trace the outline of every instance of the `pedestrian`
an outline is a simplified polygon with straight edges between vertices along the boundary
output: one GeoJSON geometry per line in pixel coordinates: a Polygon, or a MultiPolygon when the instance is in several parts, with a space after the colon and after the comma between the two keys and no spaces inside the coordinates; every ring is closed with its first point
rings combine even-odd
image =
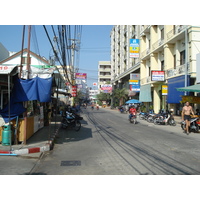
{"type": "Polygon", "coordinates": [[[185,127],[186,134],[189,134],[190,121],[191,117],[190,115],[192,115],[190,114],[194,115],[193,109],[189,102],[186,102],[185,105],[182,110],[182,120],[185,121],[186,129],[185,127]]]}

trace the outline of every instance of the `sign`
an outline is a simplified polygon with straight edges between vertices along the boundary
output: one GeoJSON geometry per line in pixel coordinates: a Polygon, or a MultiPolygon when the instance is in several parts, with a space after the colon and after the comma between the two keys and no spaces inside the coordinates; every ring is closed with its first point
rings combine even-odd
{"type": "Polygon", "coordinates": [[[162,95],[168,95],[168,85],[162,85],[162,95]]]}
{"type": "Polygon", "coordinates": [[[130,76],[130,80],[140,80],[140,74],[138,73],[131,73],[130,76]]]}
{"type": "Polygon", "coordinates": [[[151,81],[164,81],[165,79],[165,71],[151,71],[151,81]]]}
{"type": "Polygon", "coordinates": [[[130,48],[129,46],[130,50],[130,57],[133,58],[139,58],[139,39],[130,39],[130,48]]]}
{"type": "Polygon", "coordinates": [[[187,101],[191,103],[195,103],[200,104],[200,97],[196,96],[182,96],[182,102],[180,103],[184,103],[187,102],[187,101]]]}
{"type": "Polygon", "coordinates": [[[102,89],[104,93],[111,93],[112,91],[112,85],[111,84],[107,84],[105,85],[101,85],[101,91],[102,89]]]}
{"type": "Polygon", "coordinates": [[[77,86],[72,86],[72,90],[71,93],[72,97],[76,97],[77,95],[77,86]]]}
{"type": "Polygon", "coordinates": [[[75,79],[84,80],[86,80],[87,76],[87,74],[85,73],[76,73],[75,75],[75,79]]]}
{"type": "Polygon", "coordinates": [[[7,74],[11,73],[11,71],[16,67],[14,66],[6,66],[0,65],[0,74],[7,74]]]}
{"type": "Polygon", "coordinates": [[[96,84],[94,81],[93,86],[97,86],[97,82],[96,84]]]}
{"type": "Polygon", "coordinates": [[[130,85],[130,91],[132,91],[139,92],[140,90],[140,85],[138,84],[136,85],[130,85]]]}
{"type": "Polygon", "coordinates": [[[129,80],[129,85],[139,85],[139,80],[129,80]]]}

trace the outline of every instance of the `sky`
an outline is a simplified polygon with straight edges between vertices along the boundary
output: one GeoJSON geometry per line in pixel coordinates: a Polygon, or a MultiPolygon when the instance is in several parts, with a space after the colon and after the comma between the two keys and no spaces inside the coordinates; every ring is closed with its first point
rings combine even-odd
{"type": "MultiPolygon", "coordinates": [[[[98,61],[110,61],[110,33],[113,26],[111,25],[82,25],[81,43],[79,53],[79,60],[77,63],[79,70],[78,72],[83,73],[87,73],[87,83],[89,87],[93,87],[93,83],[98,81],[98,61]]],[[[21,50],[22,42],[22,35],[23,25],[0,25],[0,41],[7,50],[13,52],[17,52],[21,50]]],[[[52,54],[51,46],[44,29],[42,25],[34,25],[35,33],[36,35],[32,34],[31,46],[31,50],[36,53],[38,53],[48,59],[50,54],[52,54]],[[36,37],[37,39],[37,44],[36,41],[36,37]]],[[[50,26],[46,26],[49,33],[52,40],[53,38],[53,34],[52,30],[50,26]]],[[[26,26],[25,43],[23,48],[27,48],[27,32],[28,26],[26,26]]]]}

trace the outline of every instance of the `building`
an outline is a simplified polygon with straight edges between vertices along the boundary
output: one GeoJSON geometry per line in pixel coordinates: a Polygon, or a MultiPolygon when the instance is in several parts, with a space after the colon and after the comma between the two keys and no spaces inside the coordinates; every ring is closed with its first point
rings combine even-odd
{"type": "MultiPolygon", "coordinates": [[[[139,74],[140,72],[140,61],[139,54],[135,57],[131,57],[130,52],[130,40],[133,39],[139,39],[139,34],[140,26],[138,25],[115,25],[112,30],[111,33],[111,82],[113,86],[114,89],[119,88],[126,88],[128,91],[132,91],[132,87],[131,89],[129,83],[130,78],[130,74],[139,74]]],[[[135,99],[139,99],[139,94],[137,90],[136,92],[131,93],[129,92],[130,99],[133,94],[135,99]]]]}
{"type": "Polygon", "coordinates": [[[9,57],[9,52],[0,42],[0,61],[9,57]]]}
{"type": "Polygon", "coordinates": [[[200,46],[200,27],[188,25],[189,26],[177,25],[142,25],[140,28],[140,70],[141,80],[140,101],[145,102],[147,109],[151,104],[153,107],[155,112],[159,112],[160,109],[168,109],[173,108],[176,114],[179,114],[182,106],[180,102],[181,100],[181,95],[185,95],[183,92],[179,92],[175,89],[181,87],[192,85],[196,83],[196,56],[199,52],[200,46]],[[166,92],[163,92],[162,88],[165,88],[166,92]]]}
{"type": "Polygon", "coordinates": [[[102,88],[101,87],[101,85],[108,84],[112,83],[111,82],[111,62],[109,61],[99,61],[98,66],[98,89],[102,88]]]}

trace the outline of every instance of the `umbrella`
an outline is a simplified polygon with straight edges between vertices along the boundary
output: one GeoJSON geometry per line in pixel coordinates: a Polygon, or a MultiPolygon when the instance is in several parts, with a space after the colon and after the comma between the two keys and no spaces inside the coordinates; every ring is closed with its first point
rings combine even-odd
{"type": "Polygon", "coordinates": [[[200,92],[200,84],[195,84],[197,85],[187,86],[189,87],[176,88],[178,91],[182,91],[182,92],[186,91],[191,92],[200,92]]]}
{"type": "Polygon", "coordinates": [[[141,103],[139,100],[135,99],[131,99],[127,101],[126,104],[133,103],[141,103]]]}

